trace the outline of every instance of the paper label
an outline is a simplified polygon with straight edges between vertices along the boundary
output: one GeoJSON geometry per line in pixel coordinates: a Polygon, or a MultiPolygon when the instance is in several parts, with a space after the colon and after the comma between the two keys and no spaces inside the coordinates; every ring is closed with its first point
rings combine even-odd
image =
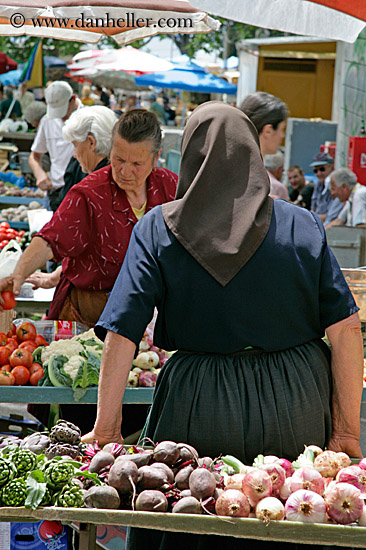
{"type": "Polygon", "coordinates": [[[11,524],[7,522],[1,522],[0,525],[0,550],[10,550],[10,534],[11,524]]]}
{"type": "Polygon", "coordinates": [[[68,338],[72,338],[74,334],[73,333],[73,322],[69,321],[59,320],[60,321],[55,321],[55,339],[56,341],[62,339],[68,338]]]}

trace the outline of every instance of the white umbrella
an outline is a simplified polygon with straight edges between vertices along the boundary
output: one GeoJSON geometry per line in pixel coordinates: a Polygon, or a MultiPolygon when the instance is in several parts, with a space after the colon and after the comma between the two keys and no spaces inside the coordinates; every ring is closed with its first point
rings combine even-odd
{"type": "Polygon", "coordinates": [[[162,33],[166,34],[210,32],[219,28],[220,24],[205,13],[196,9],[186,0],[30,0],[0,0],[0,35],[20,36],[24,35],[72,40],[88,43],[97,43],[105,36],[110,36],[120,45],[129,43],[135,40],[162,33]]]}
{"type": "Polygon", "coordinates": [[[192,5],[209,13],[236,21],[264,28],[273,29],[296,34],[349,42],[354,42],[360,33],[366,25],[366,0],[225,0],[191,0],[192,5]]]}
{"type": "Polygon", "coordinates": [[[94,66],[100,71],[124,71],[140,73],[148,73],[160,71],[166,71],[171,69],[175,66],[170,62],[148,53],[146,53],[130,46],[116,50],[112,50],[106,55],[97,58],[97,64],[94,66]]]}

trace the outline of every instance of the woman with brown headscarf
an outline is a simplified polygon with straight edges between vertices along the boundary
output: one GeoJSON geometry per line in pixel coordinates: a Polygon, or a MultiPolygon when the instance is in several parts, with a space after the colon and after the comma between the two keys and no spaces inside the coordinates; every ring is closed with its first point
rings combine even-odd
{"type": "MultiPolygon", "coordinates": [[[[352,456],[362,456],[359,445],[359,419],[362,388],[363,348],[356,305],[327,243],[321,221],[311,212],[268,197],[269,182],[260,154],[256,129],[240,110],[218,102],[210,102],[197,108],[189,120],[183,136],[181,165],[176,200],[154,209],[135,226],[126,258],[107,305],[95,329],[99,337],[105,338],[98,398],[98,414],[94,429],[84,440],[123,441],[120,432],[122,398],[133,355],[155,306],[159,309],[153,342],[166,350],[179,349],[164,366],[159,376],[146,434],[155,441],[170,440],[185,442],[196,447],[200,455],[215,457],[223,453],[232,454],[249,465],[258,453],[275,455],[294,460],[307,443],[347,452],[352,456]],[[322,339],[326,330],[332,345],[332,355],[322,339]],[[347,385],[341,384],[347,374],[347,385]]],[[[241,549],[248,547],[248,541],[209,536],[132,529],[127,548],[131,550],[241,549]]],[[[260,548],[267,543],[250,541],[249,548],[260,548]]],[[[271,542],[270,549],[287,547],[271,542]]]]}

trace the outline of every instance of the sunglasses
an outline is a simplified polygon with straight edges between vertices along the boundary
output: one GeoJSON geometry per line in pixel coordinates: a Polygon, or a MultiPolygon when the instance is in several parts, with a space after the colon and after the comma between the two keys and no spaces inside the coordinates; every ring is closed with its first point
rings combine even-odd
{"type": "Polygon", "coordinates": [[[318,171],[323,172],[325,172],[326,169],[325,166],[318,166],[320,167],[315,167],[313,170],[314,173],[317,173],[318,171]]]}

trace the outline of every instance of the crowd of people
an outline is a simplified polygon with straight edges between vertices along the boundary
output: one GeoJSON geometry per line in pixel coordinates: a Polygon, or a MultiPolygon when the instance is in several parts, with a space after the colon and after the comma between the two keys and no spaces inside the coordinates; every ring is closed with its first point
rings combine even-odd
{"type": "MultiPolygon", "coordinates": [[[[155,346],[176,351],[160,371],[145,434],[155,441],[174,440],[194,445],[201,456],[217,456],[224,452],[250,464],[257,454],[276,455],[294,460],[308,443],[362,457],[359,444],[363,365],[363,346],[358,308],[326,240],[324,225],[365,225],[366,188],[358,185],[356,176],[346,168],[335,170],[332,156],[316,151],[311,165],[317,181],[307,182],[302,167],[294,164],[287,169],[289,189],[283,181],[284,156],[280,149],[289,110],[283,101],[263,92],[249,94],[239,108],[216,101],[197,106],[184,128],[179,175],[159,166],[165,108],[152,96],[147,110],[130,101],[122,113],[108,105],[101,89],[97,106],[88,90],[79,99],[67,82],[55,81],[45,89],[46,114],[34,111],[33,118],[37,131],[29,160],[39,187],[46,190],[54,216],[33,238],[10,277],[0,279],[0,292],[10,288],[17,295],[26,279],[36,286],[58,286],[47,318],[80,321],[92,327],[104,343],[96,413],[81,416],[77,404],[69,416],[84,429],[83,442],[123,443],[122,400],[135,351],[156,308],[155,346]],[[50,259],[61,264],[51,275],[35,272],[50,259]],[[48,152],[52,164],[49,174],[42,166],[42,156],[48,152]],[[326,333],[331,344],[330,350],[322,339],[326,333]]],[[[242,548],[239,539],[133,529],[129,532],[127,550],[148,550],[242,548]]],[[[251,549],[281,549],[288,545],[251,541],[251,549]]]]}

